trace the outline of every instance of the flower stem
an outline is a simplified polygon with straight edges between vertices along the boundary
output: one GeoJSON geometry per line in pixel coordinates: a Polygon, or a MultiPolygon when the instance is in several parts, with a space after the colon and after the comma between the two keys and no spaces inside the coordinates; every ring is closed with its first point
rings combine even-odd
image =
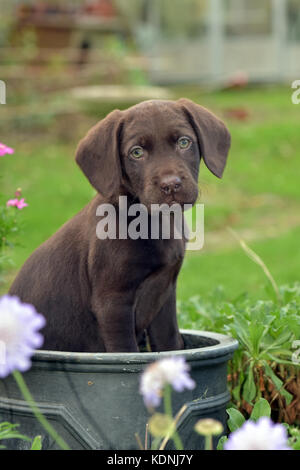
{"type": "Polygon", "coordinates": [[[206,436],[205,437],[205,450],[213,450],[212,435],[208,435],[206,436]]]}
{"type": "Polygon", "coordinates": [[[151,450],[157,450],[159,446],[160,442],[160,438],[159,437],[155,437],[157,438],[154,438],[151,446],[151,450]]]}
{"type": "Polygon", "coordinates": [[[63,450],[71,450],[67,444],[63,439],[56,431],[49,422],[40,411],[35,403],[33,398],[28,388],[22,375],[19,371],[15,370],[12,374],[13,375],[22,394],[25,399],[29,405],[34,415],[46,431],[63,450]]]}
{"type": "Polygon", "coordinates": [[[164,389],[163,398],[164,396],[164,406],[165,412],[171,419],[172,417],[172,403],[171,396],[172,390],[170,385],[168,384],[167,384],[164,389]]]}
{"type": "MultiPolygon", "coordinates": [[[[172,390],[171,385],[167,384],[164,389],[164,404],[165,412],[169,417],[173,419],[172,410],[172,402],[171,398],[172,390]]],[[[183,450],[183,445],[179,435],[176,429],[176,423],[174,423],[174,431],[171,437],[177,450],[183,450]]]]}
{"type": "MultiPolygon", "coordinates": [[[[179,420],[185,411],[186,411],[187,406],[186,404],[182,406],[182,407],[177,414],[174,419],[174,424],[176,430],[176,428],[177,424],[179,420]]],[[[167,443],[171,436],[168,434],[164,439],[162,442],[160,447],[159,450],[164,450],[167,443]]],[[[181,449],[177,449],[179,450],[183,450],[183,448],[181,449]]]]}

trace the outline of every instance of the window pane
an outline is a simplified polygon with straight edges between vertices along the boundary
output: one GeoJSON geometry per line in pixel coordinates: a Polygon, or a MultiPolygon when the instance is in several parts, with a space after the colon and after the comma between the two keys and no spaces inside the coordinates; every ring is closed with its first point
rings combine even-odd
{"type": "Polygon", "coordinates": [[[225,32],[227,36],[250,35],[267,35],[271,33],[272,29],[272,0],[225,0],[225,32]]]}
{"type": "Polygon", "coordinates": [[[287,3],[287,8],[288,30],[288,40],[293,41],[300,41],[300,0],[288,0],[287,3]]]}

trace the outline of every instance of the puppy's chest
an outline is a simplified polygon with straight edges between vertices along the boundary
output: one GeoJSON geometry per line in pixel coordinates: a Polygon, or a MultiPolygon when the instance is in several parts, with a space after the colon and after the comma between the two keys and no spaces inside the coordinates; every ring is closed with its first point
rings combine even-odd
{"type": "Polygon", "coordinates": [[[136,252],[136,259],[139,263],[142,259],[145,267],[151,272],[159,270],[169,271],[181,265],[183,260],[185,251],[184,242],[181,240],[153,240],[142,243],[138,246],[136,243],[135,254],[136,252]]]}
{"type": "Polygon", "coordinates": [[[135,313],[136,331],[138,334],[143,330],[147,329],[153,319],[158,313],[167,301],[170,296],[174,292],[175,282],[181,266],[184,254],[184,247],[178,240],[177,243],[166,244],[168,246],[155,246],[148,252],[155,256],[155,263],[153,259],[151,264],[151,257],[145,258],[145,263],[147,263],[147,275],[144,271],[144,278],[140,278],[137,289],[135,293],[135,298],[133,308],[135,313]]]}

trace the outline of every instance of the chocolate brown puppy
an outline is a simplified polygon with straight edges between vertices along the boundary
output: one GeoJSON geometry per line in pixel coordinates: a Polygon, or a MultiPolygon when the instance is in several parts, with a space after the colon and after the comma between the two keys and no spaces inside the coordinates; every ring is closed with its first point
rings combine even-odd
{"type": "MultiPolygon", "coordinates": [[[[137,352],[145,334],[153,351],[173,350],[182,349],[184,345],[178,327],[176,315],[176,281],[184,257],[185,247],[185,238],[152,238],[148,228],[148,237],[99,237],[99,207],[109,203],[116,211],[116,224],[118,230],[122,211],[119,202],[121,196],[126,199],[127,207],[140,203],[148,210],[155,204],[180,205],[195,204],[198,194],[198,174],[201,157],[212,173],[221,179],[230,145],[230,135],[224,123],[206,109],[186,99],[175,101],[152,100],[140,103],[124,111],[115,110],[93,127],[80,142],[76,154],[76,161],[97,192],[93,200],[33,253],[21,269],[10,289],[10,295],[16,295],[24,302],[33,304],[46,318],[47,323],[44,329],[44,349],[89,352],[137,352]]],[[[127,225],[133,220],[130,215],[127,225]]]]}

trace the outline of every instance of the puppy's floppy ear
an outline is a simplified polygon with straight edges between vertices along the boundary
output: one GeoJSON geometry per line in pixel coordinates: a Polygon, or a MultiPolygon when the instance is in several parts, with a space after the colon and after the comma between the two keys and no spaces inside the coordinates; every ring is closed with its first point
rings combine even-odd
{"type": "Polygon", "coordinates": [[[119,193],[121,181],[121,165],[119,151],[120,136],[122,125],[122,111],[115,110],[94,126],[80,142],[77,148],[76,155],[76,161],[79,166],[90,182],[95,189],[104,196],[110,198],[119,193]]]}
{"type": "Polygon", "coordinates": [[[225,124],[212,113],[205,108],[187,99],[183,98],[177,101],[178,102],[186,114],[197,136],[200,152],[208,169],[217,177],[221,178],[224,170],[231,141],[231,136],[225,124]]]}

